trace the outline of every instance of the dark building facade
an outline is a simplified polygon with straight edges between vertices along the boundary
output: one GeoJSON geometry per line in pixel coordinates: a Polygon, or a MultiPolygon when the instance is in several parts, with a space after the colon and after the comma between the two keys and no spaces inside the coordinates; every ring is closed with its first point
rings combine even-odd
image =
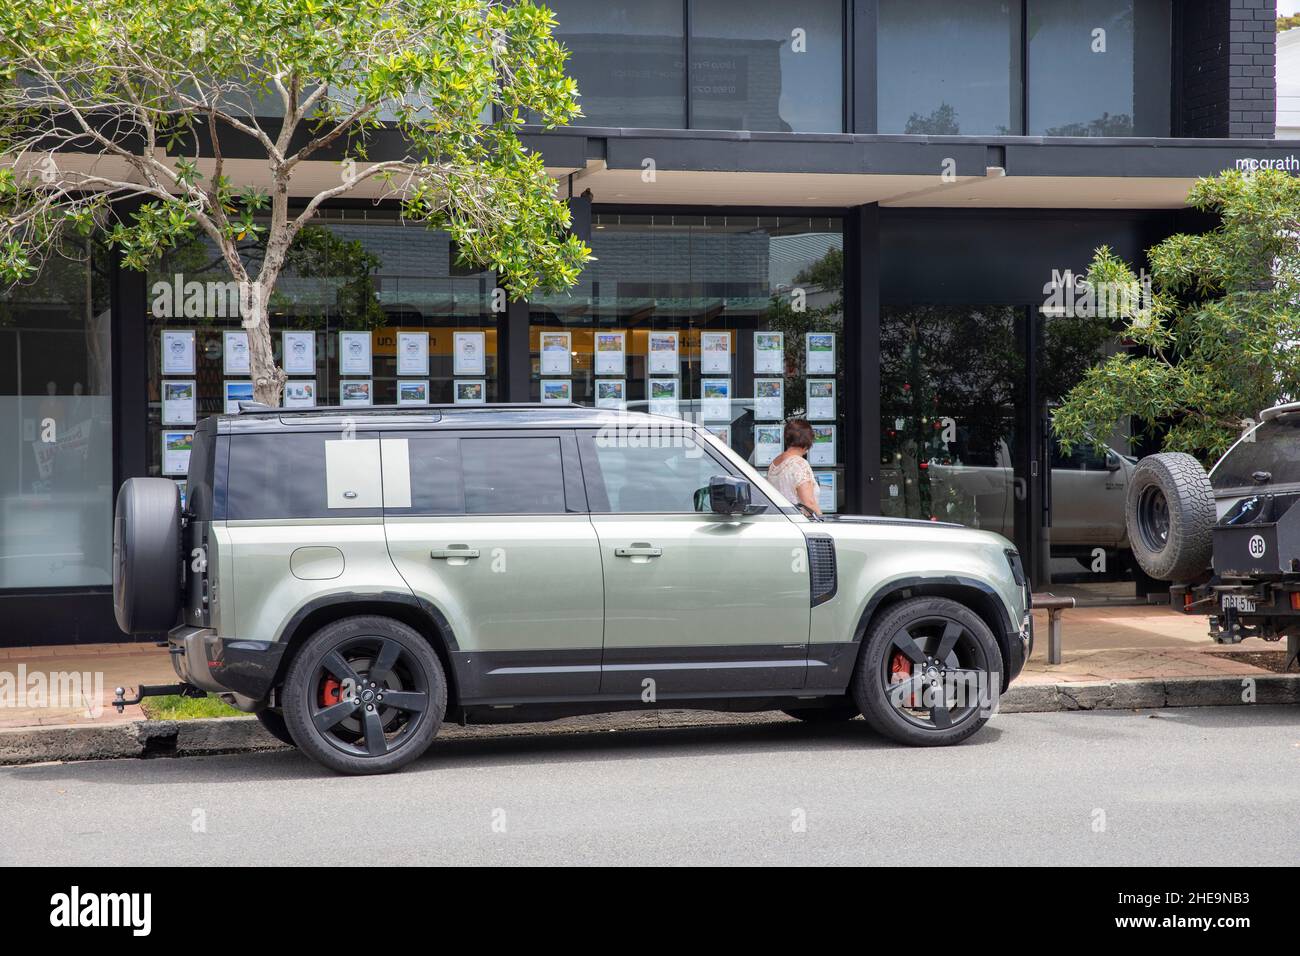
{"type": "MultiPolygon", "coordinates": [[[[1146,249],[1175,231],[1205,227],[1183,204],[1194,179],[1234,168],[1294,167],[1294,143],[1274,141],[1274,4],[1260,0],[642,0],[551,0],[587,115],[565,131],[529,131],[597,257],[571,292],[506,302],[492,275],[458,268],[446,236],[399,223],[394,210],[361,198],[328,207],[317,236],[276,290],[273,326],[281,358],[295,357],[290,398],[297,404],[564,400],[665,411],[698,418],[761,468],[781,415],[809,414],[819,429],[814,461],[825,505],[835,510],[954,520],[1003,532],[1025,551],[1037,582],[1058,581],[1111,597],[1133,590],[1122,533],[1123,455],[1061,454],[1050,437],[1049,412],[1092,362],[1122,347],[1110,323],[1073,309],[1067,275],[1080,276],[1101,244],[1140,267],[1146,249]],[[428,344],[425,364],[400,366],[398,343],[414,333],[428,344]]],[[[92,250],[0,299],[0,644],[112,640],[111,526],[114,490],[130,475],[183,475],[188,428],[244,393],[236,314],[226,305],[213,251],[196,242],[141,275],[92,250]]],[[[1126,423],[1117,422],[1111,447],[1128,454],[1126,423]]]]}

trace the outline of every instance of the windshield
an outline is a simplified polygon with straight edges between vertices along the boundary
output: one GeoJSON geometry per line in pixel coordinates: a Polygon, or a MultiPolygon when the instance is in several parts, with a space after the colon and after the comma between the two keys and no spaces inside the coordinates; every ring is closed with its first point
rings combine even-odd
{"type": "Polygon", "coordinates": [[[1255,488],[1274,488],[1280,485],[1300,484],[1300,415],[1293,414],[1261,423],[1229,450],[1210,472],[1211,483],[1216,492],[1230,489],[1255,488]],[[1256,473],[1269,476],[1263,481],[1256,481],[1256,473]]]}

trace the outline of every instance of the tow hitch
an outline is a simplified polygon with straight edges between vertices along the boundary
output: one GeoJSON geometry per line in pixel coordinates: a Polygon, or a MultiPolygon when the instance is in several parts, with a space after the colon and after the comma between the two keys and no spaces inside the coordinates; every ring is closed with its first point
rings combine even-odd
{"type": "Polygon", "coordinates": [[[188,683],[178,683],[159,685],[139,685],[135,697],[129,699],[125,697],[125,690],[122,686],[115,689],[115,696],[112,704],[119,714],[123,712],[125,706],[139,704],[145,697],[175,695],[193,698],[203,698],[207,697],[207,692],[200,688],[188,683]]]}

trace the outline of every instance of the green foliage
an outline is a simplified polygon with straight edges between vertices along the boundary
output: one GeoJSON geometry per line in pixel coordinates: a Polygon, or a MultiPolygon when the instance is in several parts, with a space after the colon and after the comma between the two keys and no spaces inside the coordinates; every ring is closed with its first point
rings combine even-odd
{"type": "Polygon", "coordinates": [[[1207,462],[1216,459],[1241,432],[1242,422],[1288,396],[1300,395],[1300,232],[1300,180],[1280,171],[1262,170],[1254,173],[1231,171],[1198,182],[1189,193],[1189,206],[1219,215],[1220,224],[1206,233],[1173,235],[1149,250],[1151,296],[1142,301],[1137,296],[1139,277],[1105,247],[1098,250],[1086,278],[1092,289],[1110,291],[1111,318],[1122,321],[1121,337],[1139,349],[1114,355],[1087,371],[1054,414],[1053,425],[1063,446],[1106,440],[1121,417],[1134,416],[1148,432],[1163,431],[1164,449],[1191,452],[1207,462]]]}
{"type": "Polygon", "coordinates": [[[79,150],[115,155],[143,174],[116,173],[39,175],[0,169],[0,280],[11,283],[30,277],[53,234],[70,225],[82,232],[98,220],[131,269],[143,269],[201,228],[212,240],[233,244],[280,226],[296,231],[290,218],[278,221],[293,173],[302,159],[341,161],[338,183],[322,201],[372,177],[383,177],[408,218],[447,230],[474,263],[498,270],[513,293],[565,288],[575,282],[590,251],[566,230],[569,215],[538,155],[524,150],[517,133],[525,121],[553,128],[579,116],[576,83],[563,73],[567,52],[550,34],[555,22],[549,9],[523,0],[0,0],[0,156],[33,148],[52,117],[74,133],[85,118],[94,132],[81,132],[79,150]],[[254,183],[233,183],[213,145],[222,138],[262,145],[267,167],[254,183]],[[368,157],[376,135],[393,128],[407,145],[407,155],[375,172],[368,157]],[[109,204],[86,199],[87,192],[122,197],[141,182],[146,203],[136,212],[119,216],[109,204]],[[291,142],[279,136],[280,121],[301,109],[302,136],[291,142]],[[150,164],[165,149],[167,169],[150,164]]]}

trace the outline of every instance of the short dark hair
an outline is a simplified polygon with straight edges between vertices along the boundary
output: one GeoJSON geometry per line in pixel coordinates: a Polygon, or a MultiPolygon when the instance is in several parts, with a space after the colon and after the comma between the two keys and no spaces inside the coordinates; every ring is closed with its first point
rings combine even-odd
{"type": "Polygon", "coordinates": [[[806,419],[796,418],[788,421],[785,426],[784,433],[784,443],[785,447],[811,448],[814,443],[814,434],[812,426],[806,419]]]}

